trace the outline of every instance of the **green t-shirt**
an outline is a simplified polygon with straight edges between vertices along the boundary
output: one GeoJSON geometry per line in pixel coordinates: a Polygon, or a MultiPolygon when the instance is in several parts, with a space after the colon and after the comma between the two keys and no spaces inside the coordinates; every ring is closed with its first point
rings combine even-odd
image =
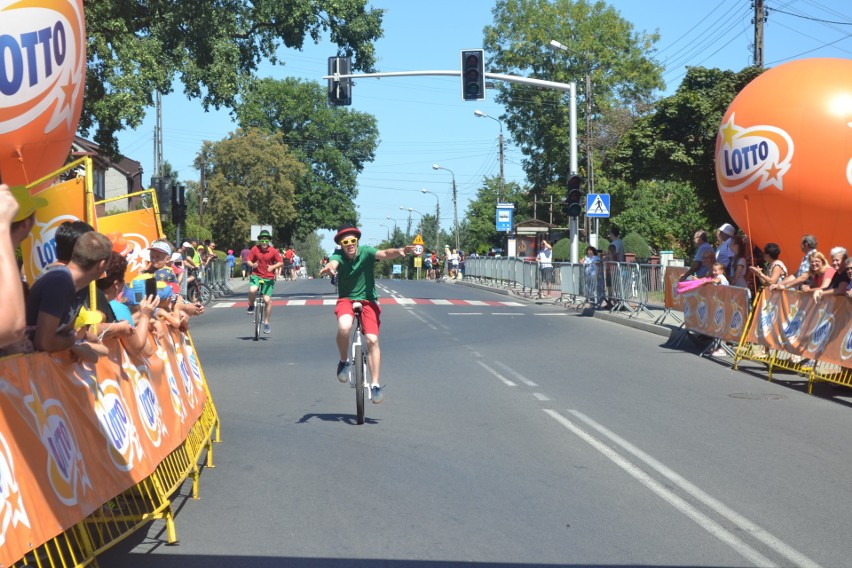
{"type": "Polygon", "coordinates": [[[338,261],[337,276],[339,297],[354,300],[360,300],[379,301],[376,291],[374,271],[377,249],[372,246],[359,246],[356,256],[351,260],[341,251],[335,253],[328,259],[338,261]]]}

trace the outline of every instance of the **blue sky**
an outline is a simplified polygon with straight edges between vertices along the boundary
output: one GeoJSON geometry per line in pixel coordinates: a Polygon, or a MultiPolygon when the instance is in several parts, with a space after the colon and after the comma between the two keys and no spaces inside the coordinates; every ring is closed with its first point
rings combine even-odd
{"type": "MultiPolygon", "coordinates": [[[[420,192],[425,188],[440,198],[442,227],[451,230],[453,209],[450,173],[431,169],[435,162],[453,171],[458,187],[458,213],[461,220],[484,175],[499,175],[498,122],[473,115],[476,109],[498,119],[503,109],[490,96],[482,102],[462,102],[458,77],[359,79],[353,90],[353,109],[377,116],[381,141],[374,160],[359,177],[358,209],[365,242],[384,239],[395,223],[405,227],[409,207],[422,213],[435,214],[436,197],[420,192]]],[[[752,0],[609,0],[610,4],[639,31],[660,31],[657,59],[664,65],[665,95],[674,91],[684,77],[686,65],[738,70],[751,63],[753,32],[752,0]]],[[[384,36],[376,44],[378,71],[448,70],[459,69],[459,50],[482,47],[482,29],[492,21],[493,0],[374,0],[371,5],[385,9],[384,36]]],[[[791,60],[812,57],[852,58],[852,4],[847,0],[765,0],[770,13],[765,28],[765,64],[769,67],[791,60]]],[[[185,181],[199,179],[191,163],[204,140],[220,140],[236,128],[226,111],[204,113],[199,103],[178,92],[163,97],[163,155],[185,181]]],[[[309,45],[302,51],[284,51],[285,67],[266,66],[260,74],[277,78],[291,76],[323,82],[328,57],[336,52],[330,44],[309,45]]],[[[150,183],[153,161],[154,114],[150,110],[141,128],[119,134],[121,152],[143,164],[145,185],[150,183]]],[[[509,139],[505,153],[505,179],[524,183],[522,155],[509,139]]],[[[323,247],[332,249],[331,232],[323,232],[323,247]]],[[[413,226],[420,217],[416,212],[412,216],[413,226]]]]}

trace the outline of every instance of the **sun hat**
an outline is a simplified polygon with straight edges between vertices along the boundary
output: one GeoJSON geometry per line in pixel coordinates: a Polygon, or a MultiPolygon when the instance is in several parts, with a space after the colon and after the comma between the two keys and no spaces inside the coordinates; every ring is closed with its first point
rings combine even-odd
{"type": "Polygon", "coordinates": [[[336,244],[340,244],[340,240],[347,235],[352,235],[360,240],[362,234],[360,230],[351,223],[346,223],[341,225],[333,239],[336,244]]]}
{"type": "Polygon", "coordinates": [[[47,205],[48,201],[41,197],[32,196],[27,188],[22,185],[9,187],[11,193],[18,203],[19,208],[18,212],[12,222],[17,222],[25,219],[32,215],[36,210],[47,205]]]}
{"type": "Polygon", "coordinates": [[[272,237],[268,230],[263,229],[258,235],[256,240],[260,240],[265,239],[271,240],[272,237]]]}
{"type": "Polygon", "coordinates": [[[731,237],[735,236],[736,232],[735,228],[729,223],[725,223],[719,227],[718,231],[731,237]]]}
{"type": "Polygon", "coordinates": [[[159,241],[154,241],[150,247],[148,247],[148,250],[157,250],[164,253],[170,258],[173,252],[171,245],[165,241],[157,240],[159,241]]]}

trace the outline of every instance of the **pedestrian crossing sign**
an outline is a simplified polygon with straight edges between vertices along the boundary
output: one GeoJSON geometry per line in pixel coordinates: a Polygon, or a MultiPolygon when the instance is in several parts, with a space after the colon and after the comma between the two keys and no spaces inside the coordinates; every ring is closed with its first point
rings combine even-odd
{"type": "Polygon", "coordinates": [[[610,194],[597,194],[589,193],[587,194],[586,213],[586,217],[599,218],[606,218],[610,217],[610,194]]]}

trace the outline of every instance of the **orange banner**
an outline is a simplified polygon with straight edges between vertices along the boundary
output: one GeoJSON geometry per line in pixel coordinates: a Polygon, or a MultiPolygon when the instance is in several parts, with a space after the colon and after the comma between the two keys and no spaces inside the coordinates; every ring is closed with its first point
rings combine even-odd
{"type": "Polygon", "coordinates": [[[145,268],[145,262],[142,255],[155,239],[160,238],[157,221],[155,214],[155,208],[151,208],[136,210],[97,218],[97,230],[112,237],[111,233],[121,233],[124,239],[125,245],[124,251],[119,251],[126,255],[128,263],[125,281],[129,282],[145,268]]]}
{"type": "Polygon", "coordinates": [[[759,298],[757,312],[748,334],[747,340],[773,349],[786,351],[792,354],[841,366],[852,367],[852,309],[846,297],[824,296],[818,304],[810,294],[784,290],[768,292],[764,290],[759,298]]]}
{"type": "Polygon", "coordinates": [[[118,341],[110,342],[110,357],[101,357],[95,366],[73,363],[67,353],[51,355],[44,353],[0,360],[0,535],[0,565],[7,567],[31,550],[83,520],[108,501],[148,477],[159,463],[185,440],[192,425],[198,420],[207,399],[200,364],[188,337],[174,331],[162,341],[149,337],[157,349],[149,361],[128,356],[118,341]]]}
{"type": "Polygon", "coordinates": [[[687,267],[677,267],[667,266],[665,270],[664,304],[666,308],[683,311],[683,302],[682,297],[677,294],[677,284],[681,276],[686,273],[687,267]]]}
{"type": "Polygon", "coordinates": [[[684,324],[686,329],[729,342],[739,343],[746,324],[749,306],[748,288],[729,286],[705,285],[679,296],[683,302],[684,324]]]}
{"type": "Polygon", "coordinates": [[[85,178],[80,176],[75,178],[52,186],[40,192],[39,196],[47,199],[49,204],[35,211],[35,224],[29,236],[21,244],[24,271],[27,281],[31,283],[44,272],[45,267],[56,261],[56,250],[54,237],[57,227],[67,221],[86,220],[85,191],[85,178]]]}

